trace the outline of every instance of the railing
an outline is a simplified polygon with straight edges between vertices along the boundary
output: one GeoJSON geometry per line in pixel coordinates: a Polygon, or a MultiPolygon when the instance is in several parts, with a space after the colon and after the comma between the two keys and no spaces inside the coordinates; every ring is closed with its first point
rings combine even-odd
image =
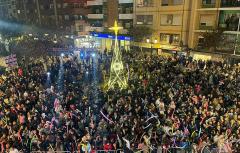
{"type": "MultiPolygon", "coordinates": [[[[204,146],[200,148],[197,148],[193,146],[187,148],[175,147],[166,148],[164,147],[153,148],[149,149],[150,148],[143,150],[133,150],[134,153],[142,153],[140,152],[145,151],[149,153],[155,152],[154,153],[158,152],[156,153],[227,153],[226,150],[222,149],[214,148],[207,147],[209,146],[207,145],[204,146]]],[[[97,150],[92,152],[99,153],[124,153],[129,151],[130,150],[119,149],[117,150],[97,150]]],[[[54,151],[48,150],[50,151],[32,151],[31,153],[65,153],[86,153],[84,152],[76,151],[72,152],[68,151],[54,151]]],[[[233,152],[235,151],[233,150],[232,150],[233,152]]]]}
{"type": "MultiPolygon", "coordinates": [[[[239,151],[237,147],[238,147],[237,144],[239,145],[240,144],[240,140],[233,140],[231,141],[226,141],[226,142],[222,147],[218,148],[214,148],[212,147],[208,144],[204,144],[200,146],[198,146],[195,144],[190,145],[182,147],[177,147],[161,146],[155,147],[149,146],[144,149],[140,150],[141,149],[135,149],[130,152],[139,153],[140,153],[143,151],[145,151],[149,153],[227,153],[232,151],[234,153],[239,151]],[[231,145],[231,149],[230,147],[231,145]]],[[[98,150],[92,151],[95,153],[122,153],[129,152],[129,150],[127,149],[119,149],[115,150],[98,150]]],[[[32,151],[31,153],[73,153],[86,153],[84,152],[76,151],[70,152],[72,151],[52,151],[51,149],[47,151],[32,151]]]]}
{"type": "MultiPolygon", "coordinates": [[[[72,152],[68,151],[33,151],[30,153],[47,153],[45,152],[50,153],[81,153],[83,152],[77,151],[72,152]]],[[[121,153],[125,152],[121,149],[117,149],[119,150],[96,150],[95,153],[121,153]]],[[[83,153],[85,153],[84,151],[83,153]]]]}

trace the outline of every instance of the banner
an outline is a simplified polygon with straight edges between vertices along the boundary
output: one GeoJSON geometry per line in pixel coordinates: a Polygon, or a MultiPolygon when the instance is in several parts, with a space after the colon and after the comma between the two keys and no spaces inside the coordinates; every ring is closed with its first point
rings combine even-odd
{"type": "Polygon", "coordinates": [[[10,55],[5,57],[5,62],[8,67],[12,67],[17,65],[17,61],[16,54],[12,54],[10,55]]]}

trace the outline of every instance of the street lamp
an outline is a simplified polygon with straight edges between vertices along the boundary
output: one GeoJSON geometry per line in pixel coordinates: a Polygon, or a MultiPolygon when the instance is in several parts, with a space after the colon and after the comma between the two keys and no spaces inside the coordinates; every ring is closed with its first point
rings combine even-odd
{"type": "Polygon", "coordinates": [[[146,41],[148,42],[146,43],[150,43],[150,39],[148,37],[146,41]]]}
{"type": "Polygon", "coordinates": [[[150,43],[151,47],[151,57],[153,53],[153,44],[155,44],[159,41],[155,38],[154,40],[150,40],[148,37],[146,40],[147,43],[150,43]]]}

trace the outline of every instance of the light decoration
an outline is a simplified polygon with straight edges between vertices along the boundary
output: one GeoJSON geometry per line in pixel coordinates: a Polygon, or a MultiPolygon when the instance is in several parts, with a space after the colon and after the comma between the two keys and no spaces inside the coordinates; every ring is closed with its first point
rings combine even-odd
{"type": "Polygon", "coordinates": [[[114,89],[115,87],[119,87],[121,89],[126,89],[128,85],[127,82],[127,73],[125,73],[124,67],[122,59],[122,56],[119,49],[118,39],[118,31],[123,28],[121,27],[119,27],[117,23],[117,21],[115,21],[114,26],[108,29],[115,31],[115,43],[114,47],[112,60],[111,65],[110,73],[110,77],[107,84],[108,90],[110,89],[114,89]]]}

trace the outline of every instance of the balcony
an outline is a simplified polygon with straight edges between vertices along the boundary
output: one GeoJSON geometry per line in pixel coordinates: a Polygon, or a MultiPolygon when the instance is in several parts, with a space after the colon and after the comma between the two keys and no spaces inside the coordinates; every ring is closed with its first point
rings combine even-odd
{"type": "Polygon", "coordinates": [[[119,14],[119,19],[123,19],[124,21],[124,19],[127,20],[132,20],[133,18],[133,14],[119,14]]]}
{"type": "Polygon", "coordinates": [[[87,1],[87,6],[92,6],[103,5],[103,0],[95,0],[91,1],[87,1]]]}
{"type": "Polygon", "coordinates": [[[103,16],[105,15],[101,14],[88,14],[88,19],[103,19],[103,16]]]}
{"type": "Polygon", "coordinates": [[[119,0],[119,4],[120,4],[133,3],[133,0],[119,0]]]}

